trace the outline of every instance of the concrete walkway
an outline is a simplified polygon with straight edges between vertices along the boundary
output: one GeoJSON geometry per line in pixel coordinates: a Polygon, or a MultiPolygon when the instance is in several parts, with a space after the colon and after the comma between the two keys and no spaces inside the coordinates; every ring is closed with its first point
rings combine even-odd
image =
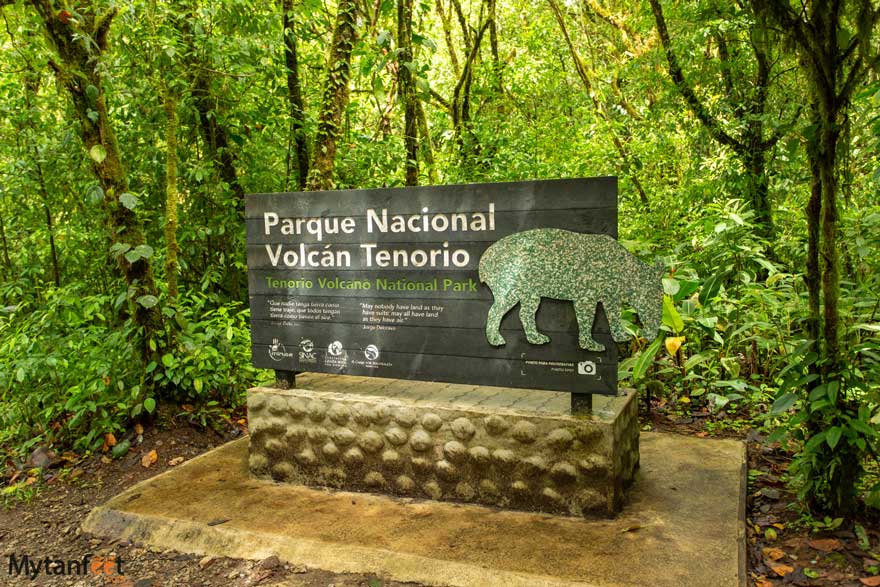
{"type": "Polygon", "coordinates": [[[643,434],[641,442],[642,466],[623,514],[614,519],[597,521],[497,510],[478,506],[393,498],[377,495],[318,490],[251,479],[247,473],[247,438],[232,442],[179,467],[133,487],[91,512],[84,524],[85,531],[186,552],[258,559],[274,554],[289,562],[330,571],[368,573],[401,581],[461,587],[644,587],[744,587],[744,448],[741,442],[709,440],[663,434],[643,434]]]}

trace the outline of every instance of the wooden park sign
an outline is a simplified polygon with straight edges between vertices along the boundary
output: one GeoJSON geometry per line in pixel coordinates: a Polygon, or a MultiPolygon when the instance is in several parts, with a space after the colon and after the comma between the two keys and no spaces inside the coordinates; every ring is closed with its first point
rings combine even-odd
{"type": "Polygon", "coordinates": [[[576,394],[615,394],[617,390],[617,341],[628,338],[619,321],[622,302],[634,306],[651,338],[659,328],[662,291],[659,270],[640,262],[617,243],[617,178],[582,179],[318,192],[255,194],[247,196],[247,249],[254,366],[282,371],[307,371],[564,391],[576,394]]]}

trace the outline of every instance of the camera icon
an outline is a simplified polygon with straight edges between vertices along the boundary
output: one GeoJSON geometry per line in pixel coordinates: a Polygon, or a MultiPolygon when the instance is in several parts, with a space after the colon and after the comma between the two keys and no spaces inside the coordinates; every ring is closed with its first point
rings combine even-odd
{"type": "Polygon", "coordinates": [[[596,366],[595,362],[591,361],[584,361],[578,363],[577,371],[579,375],[596,375],[596,366]]]}

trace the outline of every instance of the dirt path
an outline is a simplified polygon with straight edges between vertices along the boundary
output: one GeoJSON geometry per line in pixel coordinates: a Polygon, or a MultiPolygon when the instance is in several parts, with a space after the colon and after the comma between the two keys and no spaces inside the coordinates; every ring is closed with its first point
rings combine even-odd
{"type": "MultiPolygon", "coordinates": [[[[109,541],[83,534],[78,527],[90,509],[138,482],[242,435],[242,426],[230,427],[225,434],[199,430],[181,423],[146,430],[140,437],[129,435],[132,447],[126,456],[113,460],[102,454],[45,470],[42,480],[34,483],[36,496],[26,501],[6,498],[7,509],[0,508],[0,585],[55,585],[72,586],[115,585],[123,587],[207,587],[272,586],[276,585],[312,587],[399,587],[403,584],[363,575],[338,575],[296,567],[271,558],[260,562],[225,558],[212,559],[173,551],[155,551],[136,543],[109,541]],[[34,579],[10,573],[11,555],[19,566],[25,554],[34,562],[44,559],[80,560],[89,553],[93,561],[119,561],[123,576],[64,576],[39,572],[34,579]],[[143,466],[144,457],[156,450],[156,461],[148,467],[143,466]]],[[[748,557],[748,586],[762,587],[783,586],[851,587],[880,586],[880,525],[876,518],[846,521],[838,528],[820,528],[805,522],[787,505],[794,500],[783,482],[790,455],[762,445],[753,433],[749,439],[750,484],[747,517],[748,557]]],[[[691,423],[660,422],[655,417],[653,426],[672,432],[703,436],[702,426],[691,423]]],[[[8,484],[15,473],[9,466],[2,482],[8,484]]]]}
{"type": "Polygon", "coordinates": [[[270,586],[283,582],[285,586],[332,587],[396,587],[402,584],[361,575],[339,575],[300,568],[280,562],[274,557],[259,562],[226,558],[213,559],[172,551],[155,551],[136,543],[109,541],[82,533],[78,526],[91,509],[129,486],[166,470],[180,459],[188,460],[220,444],[238,437],[241,429],[232,429],[225,435],[196,430],[186,424],[162,430],[146,430],[139,445],[136,437],[132,439],[132,448],[126,456],[113,461],[96,456],[66,469],[49,469],[34,498],[27,502],[6,500],[11,509],[0,509],[0,585],[20,586],[31,585],[75,586],[112,585],[123,587],[207,587],[270,586]],[[88,565],[90,571],[99,571],[97,575],[54,575],[54,566],[48,575],[41,570],[33,581],[23,574],[16,577],[16,568],[26,555],[35,563],[44,558],[81,561],[86,554],[92,555],[88,565]],[[100,571],[114,571],[108,561],[114,561],[121,565],[121,575],[101,576],[100,571]],[[157,461],[149,467],[143,467],[142,458],[156,450],[157,461]],[[10,557],[14,554],[15,562],[10,575],[10,557]]]}

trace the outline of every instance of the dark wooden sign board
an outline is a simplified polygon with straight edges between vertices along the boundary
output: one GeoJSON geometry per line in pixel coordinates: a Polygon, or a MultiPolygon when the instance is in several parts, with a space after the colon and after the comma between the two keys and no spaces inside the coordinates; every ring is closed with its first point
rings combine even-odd
{"type": "Polygon", "coordinates": [[[528,343],[516,307],[504,316],[500,331],[506,343],[495,347],[487,341],[486,324],[494,294],[480,280],[478,267],[482,253],[502,237],[536,228],[555,228],[617,237],[617,179],[600,178],[360,190],[259,194],[246,196],[247,254],[251,316],[253,365],[286,373],[308,371],[572,392],[573,408],[594,394],[617,394],[617,354],[604,313],[598,309],[592,337],[606,347],[602,353],[579,349],[577,323],[571,301],[543,298],[537,313],[537,329],[551,339],[547,344],[528,343]]]}

